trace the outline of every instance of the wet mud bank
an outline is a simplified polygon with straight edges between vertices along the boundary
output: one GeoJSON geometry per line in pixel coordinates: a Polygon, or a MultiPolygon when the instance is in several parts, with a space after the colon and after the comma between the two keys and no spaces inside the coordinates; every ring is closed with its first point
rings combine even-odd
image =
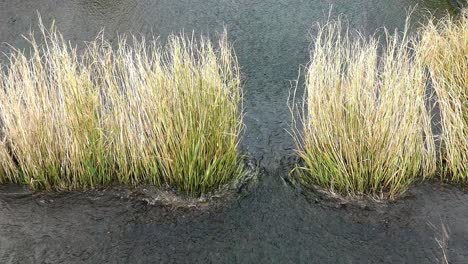
{"type": "MultiPolygon", "coordinates": [[[[0,263],[184,263],[188,262],[231,263],[436,263],[442,252],[434,238],[438,236],[442,223],[450,230],[447,251],[450,263],[468,263],[468,192],[436,183],[420,184],[411,189],[405,197],[395,202],[345,202],[333,200],[322,194],[305,190],[285,180],[294,161],[293,142],[288,133],[290,118],[287,102],[291,81],[297,78],[299,66],[308,62],[311,25],[326,18],[331,4],[335,14],[343,13],[354,27],[370,33],[383,26],[402,28],[407,8],[416,4],[422,9],[428,9],[438,14],[455,11],[450,1],[408,0],[349,1],[345,0],[313,1],[298,0],[262,1],[241,0],[225,1],[212,0],[204,1],[122,1],[84,0],[62,1],[49,0],[44,1],[0,1],[0,43],[8,43],[16,47],[27,47],[21,34],[27,34],[37,23],[36,11],[40,12],[46,25],[54,19],[59,29],[72,44],[90,40],[104,27],[108,38],[114,39],[117,33],[131,33],[164,38],[172,32],[193,32],[214,35],[226,27],[238,57],[244,79],[246,126],[241,148],[261,171],[257,182],[231,196],[212,200],[209,206],[198,204],[169,205],[140,192],[131,192],[114,189],[89,192],[55,193],[32,193],[25,188],[10,185],[0,187],[0,263]]],[[[7,50],[7,44],[0,44],[0,51],[7,50]]]]}

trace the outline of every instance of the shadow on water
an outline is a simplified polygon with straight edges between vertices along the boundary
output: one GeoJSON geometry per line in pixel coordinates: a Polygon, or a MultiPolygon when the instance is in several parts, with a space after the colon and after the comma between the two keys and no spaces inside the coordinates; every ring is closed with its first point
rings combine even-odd
{"type": "MultiPolygon", "coordinates": [[[[0,1],[0,41],[19,47],[27,47],[20,34],[25,34],[37,23],[36,10],[40,12],[46,24],[55,19],[59,28],[73,44],[92,39],[104,26],[107,37],[113,39],[117,33],[130,33],[159,36],[163,39],[172,32],[186,31],[214,35],[226,26],[242,67],[245,88],[246,130],[241,148],[263,169],[258,184],[242,193],[234,200],[202,210],[195,208],[178,208],[156,204],[151,205],[141,200],[122,196],[113,191],[53,194],[32,194],[22,187],[6,186],[0,188],[0,263],[138,263],[161,262],[298,263],[435,263],[441,252],[434,238],[435,233],[429,223],[436,224],[443,222],[450,230],[448,255],[452,263],[468,263],[468,209],[468,194],[454,188],[433,184],[424,184],[412,189],[404,199],[391,203],[372,203],[352,204],[330,201],[319,194],[292,187],[283,180],[291,167],[294,143],[286,132],[290,123],[290,115],[286,103],[291,81],[297,77],[299,66],[308,63],[311,25],[327,16],[331,4],[335,14],[345,13],[352,26],[369,33],[383,26],[391,28],[402,27],[408,7],[418,4],[419,10],[428,9],[439,15],[454,10],[449,1],[424,0],[327,0],[205,0],[111,1],[107,0],[39,1],[0,1]]],[[[1,45],[0,50],[6,50],[6,45],[1,45]]]]}

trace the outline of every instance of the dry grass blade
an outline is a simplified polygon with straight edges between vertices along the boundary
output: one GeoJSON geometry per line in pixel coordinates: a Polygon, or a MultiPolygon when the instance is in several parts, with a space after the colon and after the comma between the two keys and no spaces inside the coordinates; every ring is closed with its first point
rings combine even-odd
{"type": "Polygon", "coordinates": [[[116,48],[112,48],[101,36],[87,45],[86,49],[81,53],[69,45],[55,29],[47,30],[41,25],[44,41],[42,46],[31,36],[31,57],[20,51],[13,51],[8,65],[0,74],[0,182],[14,182],[28,184],[35,188],[58,189],[88,188],[118,182],[126,184],[151,183],[159,186],[166,185],[187,193],[198,194],[211,191],[228,182],[245,175],[238,149],[239,140],[242,129],[242,95],[239,69],[236,57],[227,41],[226,32],[222,35],[216,49],[209,40],[202,38],[198,42],[182,36],[170,36],[167,46],[161,46],[155,41],[121,38],[116,48]]]}
{"type": "Polygon", "coordinates": [[[294,135],[297,145],[297,152],[304,162],[304,166],[295,167],[301,182],[307,186],[320,185],[345,195],[368,194],[379,196],[386,194],[392,198],[404,192],[417,177],[423,175],[430,175],[435,171],[434,150],[430,127],[430,118],[425,108],[425,78],[423,68],[414,61],[406,33],[391,35],[386,32],[386,46],[380,47],[377,38],[366,39],[360,35],[354,39],[340,21],[332,21],[319,28],[306,75],[306,84],[303,105],[293,106],[293,112],[295,116],[294,135]],[[297,128],[300,123],[304,128],[297,128]]]}
{"type": "Polygon", "coordinates": [[[431,19],[428,24],[423,27],[421,35],[421,43],[418,49],[420,58],[427,67],[429,71],[434,89],[436,94],[441,116],[441,129],[442,127],[439,161],[441,178],[448,181],[463,184],[468,184],[468,9],[464,9],[457,18],[447,17],[437,22],[431,19]]]}

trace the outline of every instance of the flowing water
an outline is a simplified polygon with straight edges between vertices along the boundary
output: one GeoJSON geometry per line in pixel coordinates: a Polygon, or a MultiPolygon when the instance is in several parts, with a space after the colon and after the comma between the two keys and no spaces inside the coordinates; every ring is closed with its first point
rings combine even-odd
{"type": "Polygon", "coordinates": [[[28,44],[21,36],[36,28],[38,11],[47,26],[54,20],[66,39],[73,43],[91,40],[104,28],[107,37],[112,41],[119,32],[166,38],[172,32],[193,32],[213,36],[226,27],[239,59],[243,75],[245,94],[246,129],[242,142],[242,150],[261,170],[257,185],[239,192],[235,198],[207,209],[169,206],[123,195],[114,190],[55,194],[30,193],[26,188],[11,186],[0,187],[0,263],[237,263],[436,263],[442,252],[434,238],[439,238],[442,224],[450,230],[447,253],[451,263],[468,263],[468,194],[453,187],[427,183],[412,188],[406,197],[396,202],[375,202],[347,203],[332,201],[319,194],[303,190],[286,182],[294,157],[292,140],[287,131],[290,121],[287,100],[292,80],[296,79],[300,66],[308,62],[314,23],[325,20],[332,5],[331,14],[344,14],[352,27],[370,33],[384,26],[391,29],[402,28],[408,8],[417,5],[414,23],[427,9],[437,15],[456,12],[452,2],[448,0],[239,0],[38,0],[0,0],[0,51],[7,51],[8,44],[22,48],[28,44]]]}

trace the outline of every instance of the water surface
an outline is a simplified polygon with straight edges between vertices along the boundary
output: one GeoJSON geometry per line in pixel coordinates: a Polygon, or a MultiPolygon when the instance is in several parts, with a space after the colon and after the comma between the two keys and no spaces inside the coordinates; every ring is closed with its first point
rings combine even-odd
{"type": "MultiPolygon", "coordinates": [[[[18,47],[26,47],[26,42],[20,35],[36,29],[38,11],[47,25],[54,20],[66,39],[73,43],[91,40],[104,27],[107,37],[113,41],[117,33],[129,33],[166,38],[170,33],[184,31],[213,36],[226,27],[239,59],[243,74],[245,94],[246,129],[241,148],[262,170],[258,186],[242,192],[235,201],[207,210],[175,208],[161,205],[149,205],[138,199],[121,197],[113,191],[87,193],[31,194],[23,188],[8,186],[0,188],[0,263],[165,263],[169,262],[258,263],[435,263],[441,252],[434,238],[436,232],[428,223],[438,226],[442,222],[451,229],[448,253],[452,263],[468,263],[468,193],[435,184],[424,184],[413,189],[406,198],[394,203],[372,204],[368,206],[346,205],[328,201],[321,196],[286,184],[283,178],[287,177],[293,154],[292,140],[285,130],[289,128],[290,116],[286,103],[291,80],[297,79],[299,66],[308,63],[311,25],[326,18],[332,5],[332,14],[344,13],[353,28],[358,28],[368,33],[385,26],[392,29],[402,28],[408,7],[418,5],[414,23],[427,10],[440,14],[455,11],[448,1],[424,0],[275,0],[72,0],[68,1],[50,0],[2,0],[0,4],[0,43],[8,43],[18,47]]],[[[1,44],[0,49],[5,52],[7,45],[1,44]]]]}

